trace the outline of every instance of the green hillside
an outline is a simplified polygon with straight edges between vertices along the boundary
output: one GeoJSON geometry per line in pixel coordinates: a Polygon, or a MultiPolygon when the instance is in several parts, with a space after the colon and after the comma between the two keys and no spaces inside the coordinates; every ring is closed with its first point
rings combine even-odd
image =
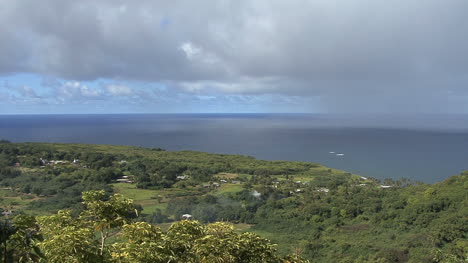
{"type": "Polygon", "coordinates": [[[232,222],[236,233],[253,232],[278,244],[277,249],[281,255],[292,254],[306,258],[313,262],[465,262],[468,258],[468,172],[436,184],[428,185],[407,180],[386,180],[382,182],[311,163],[280,161],[265,161],[246,156],[214,154],[189,151],[172,152],[157,148],[101,145],[28,143],[10,143],[5,141],[0,144],[0,206],[7,219],[22,214],[42,216],[52,215],[63,209],[70,209],[72,217],[84,212],[82,193],[91,190],[104,190],[105,197],[116,193],[133,200],[138,212],[132,220],[145,222],[159,226],[164,230],[187,215],[201,223],[232,222]]]}

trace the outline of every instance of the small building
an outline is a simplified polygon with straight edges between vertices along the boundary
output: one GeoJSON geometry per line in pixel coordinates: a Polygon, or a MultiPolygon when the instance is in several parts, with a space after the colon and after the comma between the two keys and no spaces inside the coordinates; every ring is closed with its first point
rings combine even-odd
{"type": "Polygon", "coordinates": [[[127,178],[122,178],[115,180],[120,183],[133,183],[133,181],[127,178]]]}
{"type": "Polygon", "coordinates": [[[192,217],[192,215],[188,214],[183,214],[182,217],[183,220],[190,220],[192,217]]]}
{"type": "Polygon", "coordinates": [[[254,197],[259,199],[260,198],[262,194],[259,192],[255,190],[252,192],[252,196],[254,196],[254,197]]]}
{"type": "Polygon", "coordinates": [[[220,184],[215,182],[211,184],[215,187],[220,187],[220,184]]]}
{"type": "Polygon", "coordinates": [[[221,179],[220,182],[223,183],[227,183],[227,180],[221,179]]]}
{"type": "Polygon", "coordinates": [[[49,161],[45,159],[40,158],[41,166],[45,166],[49,164],[49,161]]]}
{"type": "Polygon", "coordinates": [[[176,179],[179,180],[183,180],[187,179],[187,176],[183,175],[184,176],[177,176],[176,179]]]}
{"type": "Polygon", "coordinates": [[[233,184],[239,184],[242,182],[235,180],[231,181],[233,184]]]}
{"type": "Polygon", "coordinates": [[[17,164],[16,162],[14,166],[17,167],[21,167],[21,163],[17,162],[17,164]]]}
{"type": "Polygon", "coordinates": [[[79,164],[80,162],[80,160],[78,159],[74,159],[73,162],[73,164],[79,164]]]}
{"type": "Polygon", "coordinates": [[[386,185],[380,185],[380,189],[381,188],[385,189],[392,188],[392,186],[386,185]]]}

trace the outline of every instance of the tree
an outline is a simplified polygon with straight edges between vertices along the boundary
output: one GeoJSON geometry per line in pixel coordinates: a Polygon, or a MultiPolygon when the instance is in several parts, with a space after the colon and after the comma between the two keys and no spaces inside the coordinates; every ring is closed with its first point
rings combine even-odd
{"type": "Polygon", "coordinates": [[[128,242],[121,242],[113,245],[112,260],[122,263],[126,262],[153,263],[174,261],[174,256],[167,249],[164,245],[165,239],[164,241],[165,236],[159,228],[153,225],[143,222],[135,223],[124,225],[122,229],[122,237],[128,242]]]}
{"type": "Polygon", "coordinates": [[[1,252],[2,258],[5,263],[11,260],[11,256],[8,252],[8,245],[10,238],[16,231],[15,227],[7,220],[3,220],[5,221],[1,222],[0,229],[0,234],[1,252]]]}
{"type": "Polygon", "coordinates": [[[119,194],[115,194],[107,200],[105,200],[106,195],[104,190],[92,191],[84,192],[82,197],[83,199],[83,204],[86,209],[80,214],[80,219],[91,224],[100,236],[100,255],[102,256],[104,253],[106,239],[111,235],[111,228],[120,227],[129,222],[132,212],[137,213],[134,205],[133,200],[123,198],[123,196],[119,194]]]}
{"type": "Polygon", "coordinates": [[[38,232],[39,228],[34,217],[23,215],[18,215],[10,221],[8,220],[3,221],[0,226],[0,240],[2,247],[0,253],[3,262],[37,262],[42,256],[36,244],[37,241],[41,240],[41,236],[38,232]]]}
{"type": "Polygon", "coordinates": [[[112,232],[114,228],[120,227],[129,222],[132,213],[136,213],[133,201],[125,198],[118,194],[112,196],[106,200],[105,190],[84,192],[82,197],[85,210],[77,217],[72,217],[70,210],[65,210],[59,211],[56,215],[39,217],[38,220],[41,232],[44,236],[44,241],[40,242],[39,244],[49,262],[102,262],[107,258],[109,253],[106,248],[106,240],[118,230],[112,232]],[[96,240],[96,231],[100,239],[96,240]]]}
{"type": "Polygon", "coordinates": [[[90,225],[77,218],[72,217],[70,210],[62,210],[55,215],[38,217],[39,228],[44,237],[43,241],[39,243],[39,246],[43,252],[47,262],[55,263],[66,262],[74,262],[78,263],[93,262],[100,262],[101,258],[99,255],[99,243],[94,239],[95,233],[90,225]]]}

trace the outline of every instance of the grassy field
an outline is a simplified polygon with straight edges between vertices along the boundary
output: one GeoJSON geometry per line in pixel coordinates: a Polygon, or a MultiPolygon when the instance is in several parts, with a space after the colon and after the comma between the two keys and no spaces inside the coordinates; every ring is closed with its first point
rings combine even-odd
{"type": "MultiPolygon", "coordinates": [[[[114,189],[116,193],[120,193],[127,198],[134,200],[135,202],[143,207],[142,214],[151,214],[158,209],[164,210],[167,206],[167,201],[171,198],[179,196],[195,195],[199,196],[207,193],[200,191],[199,188],[194,187],[182,189],[176,188],[170,188],[158,190],[138,189],[135,184],[119,183],[110,184],[114,189]]],[[[208,193],[219,196],[228,193],[232,193],[244,190],[241,184],[236,184],[226,183],[220,185],[220,187],[215,189],[211,189],[208,193]]]]}
{"type": "Polygon", "coordinates": [[[243,190],[243,186],[240,184],[224,183],[226,184],[221,184],[219,188],[213,193],[216,195],[222,195],[227,193],[231,193],[238,192],[243,190]]]}
{"type": "Polygon", "coordinates": [[[157,210],[155,209],[163,209],[167,206],[166,199],[166,194],[170,191],[161,190],[157,190],[137,189],[135,184],[120,183],[111,184],[116,192],[121,194],[125,197],[134,200],[136,204],[142,205],[143,209],[142,214],[151,214],[157,210]]]}
{"type": "Polygon", "coordinates": [[[5,188],[0,189],[0,207],[5,210],[20,211],[24,212],[28,214],[36,215],[46,213],[43,211],[36,211],[28,208],[28,204],[36,200],[42,199],[35,195],[29,194],[25,194],[5,188]]]}

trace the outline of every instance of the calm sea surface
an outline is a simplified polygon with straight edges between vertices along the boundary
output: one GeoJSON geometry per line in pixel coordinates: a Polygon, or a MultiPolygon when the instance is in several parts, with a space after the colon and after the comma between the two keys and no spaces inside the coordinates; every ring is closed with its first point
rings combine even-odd
{"type": "Polygon", "coordinates": [[[468,116],[422,116],[407,118],[372,116],[364,117],[296,114],[119,114],[117,115],[0,115],[0,137],[15,142],[46,142],[132,145],[148,147],[160,147],[169,150],[193,150],[217,153],[240,154],[253,156],[259,159],[305,161],[318,163],[366,176],[378,178],[398,178],[403,177],[430,183],[439,181],[468,169],[468,116]]]}

